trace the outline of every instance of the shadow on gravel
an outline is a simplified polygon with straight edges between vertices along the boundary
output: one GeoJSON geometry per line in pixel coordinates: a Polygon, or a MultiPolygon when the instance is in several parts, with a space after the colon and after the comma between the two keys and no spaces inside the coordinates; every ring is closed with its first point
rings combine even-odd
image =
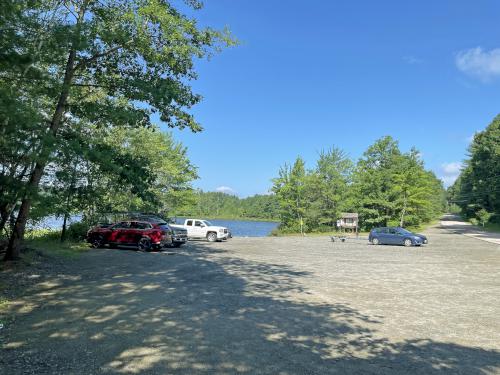
{"type": "Polygon", "coordinates": [[[471,375],[500,372],[500,352],[425,340],[394,342],[376,337],[377,326],[382,323],[381,317],[371,317],[342,304],[325,304],[308,297],[300,280],[311,275],[277,264],[251,262],[226,256],[214,257],[211,245],[195,243],[173,256],[105,250],[93,252],[71,273],[53,276],[29,291],[24,304],[15,307],[18,319],[5,333],[0,364],[7,374],[32,373],[45,374],[121,373],[182,374],[352,374],[406,374],[459,373],[471,375]]]}

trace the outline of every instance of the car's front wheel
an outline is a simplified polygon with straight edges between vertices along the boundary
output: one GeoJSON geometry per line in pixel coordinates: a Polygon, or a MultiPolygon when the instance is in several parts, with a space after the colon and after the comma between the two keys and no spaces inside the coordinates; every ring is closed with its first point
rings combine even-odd
{"type": "Polygon", "coordinates": [[[102,235],[98,235],[94,237],[91,243],[91,246],[94,248],[100,248],[104,246],[104,236],[102,235]]]}
{"type": "Polygon", "coordinates": [[[372,240],[372,244],[375,245],[379,245],[380,243],[378,238],[373,238],[372,240]]]}
{"type": "Polygon", "coordinates": [[[412,241],[409,239],[405,239],[404,242],[404,246],[406,247],[410,247],[412,245],[412,241]]]}
{"type": "Polygon", "coordinates": [[[210,242],[216,242],[217,240],[217,234],[215,232],[211,232],[207,234],[207,240],[210,242]]]}
{"type": "Polygon", "coordinates": [[[141,251],[150,251],[152,247],[150,238],[144,237],[142,238],[141,238],[138,244],[138,249],[141,251]]]}

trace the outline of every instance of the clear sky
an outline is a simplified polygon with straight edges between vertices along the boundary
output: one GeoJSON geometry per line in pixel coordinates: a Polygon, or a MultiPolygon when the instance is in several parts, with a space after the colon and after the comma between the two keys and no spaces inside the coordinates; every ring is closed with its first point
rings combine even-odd
{"type": "Polygon", "coordinates": [[[468,144],[474,132],[484,129],[500,110],[500,0],[422,0],[418,1],[384,0],[288,1],[274,0],[205,0],[205,8],[195,13],[201,24],[221,28],[227,24],[241,44],[196,65],[200,77],[193,85],[195,92],[202,94],[205,100],[192,110],[205,129],[202,133],[174,130],[175,138],[188,147],[191,160],[198,166],[200,178],[194,185],[208,191],[229,188],[241,197],[268,192],[280,166],[301,155],[311,169],[319,152],[334,145],[343,149],[355,160],[378,138],[389,134],[398,140],[404,152],[414,146],[421,151],[425,164],[448,184],[456,177],[460,163],[466,156],[468,144]]]}

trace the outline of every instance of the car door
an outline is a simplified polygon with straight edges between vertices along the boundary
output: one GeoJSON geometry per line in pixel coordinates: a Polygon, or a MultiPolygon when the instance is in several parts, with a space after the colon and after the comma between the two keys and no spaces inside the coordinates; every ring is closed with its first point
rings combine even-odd
{"type": "Polygon", "coordinates": [[[128,236],[127,235],[129,244],[130,243],[137,244],[144,235],[146,230],[151,228],[153,227],[149,224],[144,222],[131,222],[131,224],[130,228],[127,232],[128,236]]]}
{"type": "Polygon", "coordinates": [[[389,244],[393,244],[393,245],[402,243],[402,237],[400,233],[394,228],[390,228],[388,229],[387,242],[389,244]]]}
{"type": "Polygon", "coordinates": [[[194,236],[197,237],[202,238],[200,237],[205,237],[205,230],[204,228],[205,226],[202,221],[198,220],[195,220],[194,223],[194,228],[193,233],[194,231],[194,236]]]}
{"type": "Polygon", "coordinates": [[[185,226],[188,232],[188,237],[195,237],[194,232],[194,225],[193,227],[194,221],[192,220],[187,220],[185,226]]]}
{"type": "Polygon", "coordinates": [[[378,238],[380,244],[387,244],[388,242],[388,229],[386,228],[381,228],[377,231],[376,236],[376,238],[378,238]]]}
{"type": "Polygon", "coordinates": [[[126,243],[126,231],[130,226],[130,222],[121,222],[116,224],[110,228],[111,232],[109,236],[109,242],[114,243],[126,243]]]}

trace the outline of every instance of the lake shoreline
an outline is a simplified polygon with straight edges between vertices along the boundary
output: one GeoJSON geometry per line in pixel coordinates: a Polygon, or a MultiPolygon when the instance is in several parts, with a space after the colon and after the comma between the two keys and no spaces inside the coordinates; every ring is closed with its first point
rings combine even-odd
{"type": "Polygon", "coordinates": [[[185,218],[199,218],[205,220],[217,220],[236,221],[257,222],[259,222],[280,223],[280,219],[264,219],[258,218],[236,217],[229,217],[211,216],[181,215],[176,215],[178,216],[173,216],[174,219],[185,218]]]}

